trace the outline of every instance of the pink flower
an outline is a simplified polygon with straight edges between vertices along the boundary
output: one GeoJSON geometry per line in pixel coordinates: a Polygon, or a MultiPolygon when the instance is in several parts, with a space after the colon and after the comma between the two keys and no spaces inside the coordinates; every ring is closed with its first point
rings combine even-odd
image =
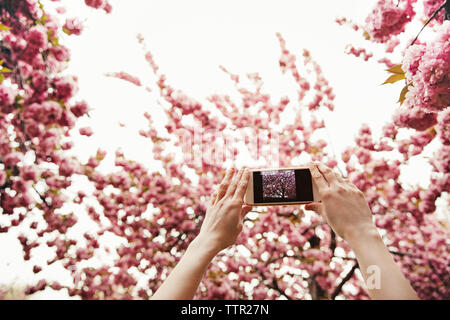
{"type": "Polygon", "coordinates": [[[444,145],[450,145],[450,109],[448,106],[445,110],[440,113],[439,114],[438,119],[438,123],[436,127],[436,128],[439,133],[441,140],[444,145]]]}
{"type": "Polygon", "coordinates": [[[397,38],[393,38],[387,42],[386,45],[386,52],[388,53],[392,53],[396,47],[400,44],[400,40],[397,38]]]}
{"type": "Polygon", "coordinates": [[[69,128],[69,129],[73,128],[75,124],[75,120],[76,120],[73,114],[69,111],[65,109],[64,109],[62,113],[60,119],[59,117],[58,123],[60,126],[69,128]]]}
{"type": "Polygon", "coordinates": [[[11,88],[0,85],[0,111],[4,113],[9,113],[13,110],[12,106],[15,100],[16,92],[11,88]]]}
{"type": "Polygon", "coordinates": [[[105,5],[103,9],[104,9],[107,14],[108,12],[108,14],[112,12],[112,8],[111,4],[107,1],[106,1],[105,5]]]}
{"type": "Polygon", "coordinates": [[[429,128],[437,123],[437,115],[434,113],[428,113],[424,111],[418,107],[412,108],[401,108],[397,109],[394,115],[394,123],[398,126],[403,127],[407,127],[415,129],[419,131],[425,130],[429,128]]]}
{"type": "Polygon", "coordinates": [[[373,57],[373,54],[369,52],[364,48],[356,48],[350,45],[346,49],[346,54],[353,55],[357,57],[362,57],[364,61],[368,61],[369,59],[373,57]]]}
{"type": "Polygon", "coordinates": [[[407,80],[412,86],[406,97],[405,102],[406,105],[422,108],[432,112],[440,111],[450,105],[450,41],[450,21],[445,21],[441,27],[437,38],[426,45],[416,45],[409,47],[405,53],[405,58],[403,65],[407,80]]]}
{"type": "MultiPolygon", "coordinates": [[[[424,0],[423,2],[425,18],[428,19],[432,16],[437,9],[439,9],[446,0],[424,0]]],[[[445,11],[443,8],[437,15],[430,24],[437,23],[443,23],[445,15],[445,11]]]]}
{"type": "Polygon", "coordinates": [[[62,108],[57,102],[53,101],[46,101],[41,104],[35,103],[29,106],[24,110],[23,115],[23,119],[29,122],[33,120],[37,122],[40,122],[46,125],[52,124],[58,121],[61,116],[62,112],[62,108]]]}
{"type": "Polygon", "coordinates": [[[92,129],[89,127],[83,127],[85,128],[80,128],[79,133],[80,131],[81,136],[82,135],[88,136],[88,137],[92,135],[93,133],[92,129]]]}
{"type": "Polygon", "coordinates": [[[22,153],[14,151],[5,156],[3,160],[3,163],[7,166],[12,166],[16,165],[21,161],[23,157],[22,153]]]}
{"type": "Polygon", "coordinates": [[[55,281],[56,282],[54,282],[49,286],[54,290],[61,290],[63,287],[60,283],[55,281]]]}
{"type": "Polygon", "coordinates": [[[65,159],[62,160],[59,165],[59,174],[66,177],[70,177],[72,175],[76,172],[77,168],[76,162],[70,159],[65,158],[65,159]]]}
{"type": "Polygon", "coordinates": [[[55,95],[57,99],[59,99],[65,102],[69,100],[76,92],[78,90],[77,79],[75,76],[69,76],[62,78],[58,78],[54,80],[55,95]]]}
{"type": "Polygon", "coordinates": [[[70,53],[68,49],[64,46],[55,46],[51,48],[50,51],[53,55],[57,61],[61,62],[66,61],[70,59],[70,53]]]}
{"type": "Polygon", "coordinates": [[[38,50],[42,49],[46,49],[48,42],[47,31],[45,27],[40,25],[39,25],[32,27],[29,31],[26,37],[27,43],[29,48],[32,48],[38,50]]]}
{"type": "Polygon", "coordinates": [[[39,273],[42,269],[42,267],[35,265],[33,268],[33,272],[35,273],[39,273]]]}
{"type": "Polygon", "coordinates": [[[44,71],[40,70],[34,70],[31,75],[32,79],[32,83],[35,90],[35,91],[40,92],[45,91],[48,85],[48,79],[47,75],[44,71]]]}
{"type": "Polygon", "coordinates": [[[106,76],[121,79],[129,82],[137,86],[141,86],[142,85],[140,79],[125,72],[118,72],[114,73],[107,73],[106,76]]]}
{"type": "Polygon", "coordinates": [[[36,181],[37,179],[38,174],[34,166],[24,166],[20,168],[21,174],[22,179],[23,179],[26,181],[36,181]]]}
{"type": "Polygon", "coordinates": [[[436,151],[431,162],[431,163],[436,170],[438,172],[447,173],[445,174],[449,175],[450,169],[450,146],[446,145],[445,145],[440,148],[440,149],[436,151]]]}
{"type": "Polygon", "coordinates": [[[64,26],[66,32],[70,35],[74,34],[75,35],[79,35],[81,34],[83,30],[83,26],[81,22],[76,18],[68,18],[64,26]]]}
{"type": "Polygon", "coordinates": [[[386,42],[394,35],[399,34],[405,30],[405,25],[412,20],[415,14],[413,7],[413,3],[417,0],[407,0],[403,3],[404,5],[397,6],[397,1],[389,0],[379,0],[372,11],[366,19],[366,24],[365,29],[369,34],[371,38],[374,42],[386,42]]]}
{"type": "Polygon", "coordinates": [[[418,71],[419,67],[420,60],[426,49],[425,45],[417,44],[414,45],[409,47],[405,52],[402,65],[402,70],[405,71],[407,80],[408,82],[412,82],[412,79],[418,71]]]}
{"type": "Polygon", "coordinates": [[[67,10],[66,9],[65,7],[60,7],[56,8],[57,13],[61,14],[65,14],[67,10]]]}
{"type": "Polygon", "coordinates": [[[398,132],[398,131],[394,124],[390,123],[387,124],[382,127],[383,136],[389,138],[394,139],[398,132]]]}
{"type": "Polygon", "coordinates": [[[105,0],[85,0],[85,3],[86,5],[96,9],[103,8],[105,5],[105,0]]]}
{"type": "Polygon", "coordinates": [[[71,112],[77,117],[80,117],[88,113],[89,109],[87,103],[84,101],[83,101],[75,104],[75,105],[70,108],[71,112]]]}

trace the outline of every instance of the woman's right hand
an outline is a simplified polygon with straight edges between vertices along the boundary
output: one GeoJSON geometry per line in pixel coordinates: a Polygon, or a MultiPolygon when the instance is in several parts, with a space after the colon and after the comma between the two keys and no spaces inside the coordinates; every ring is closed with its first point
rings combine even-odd
{"type": "Polygon", "coordinates": [[[405,277],[382,240],[372,220],[372,214],[362,192],[346,179],[335,173],[329,168],[321,164],[313,163],[310,167],[312,178],[317,186],[322,203],[313,203],[306,205],[306,209],[313,210],[322,215],[335,233],[348,242],[355,254],[359,268],[365,280],[368,293],[372,299],[418,299],[417,295],[409,282],[405,277]]]}
{"type": "Polygon", "coordinates": [[[318,163],[312,163],[309,166],[313,180],[317,187],[321,203],[313,203],[305,205],[305,209],[314,211],[322,215],[326,221],[334,231],[338,235],[345,240],[348,241],[359,234],[376,230],[372,220],[372,214],[363,193],[347,179],[343,179],[339,174],[335,173],[325,165],[318,163]]]}

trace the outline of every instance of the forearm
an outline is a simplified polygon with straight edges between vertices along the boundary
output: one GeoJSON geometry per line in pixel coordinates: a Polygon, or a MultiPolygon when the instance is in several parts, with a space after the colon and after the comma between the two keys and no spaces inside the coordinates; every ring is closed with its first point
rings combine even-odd
{"type": "Polygon", "coordinates": [[[383,242],[375,226],[364,228],[350,233],[347,240],[355,253],[359,266],[364,278],[369,295],[373,299],[400,299],[404,300],[409,299],[418,299],[417,295],[411,286],[409,282],[404,276],[399,267],[395,262],[391,254],[383,242]]]}
{"type": "Polygon", "coordinates": [[[180,261],[151,299],[158,300],[186,300],[193,299],[198,287],[209,264],[218,251],[205,245],[204,245],[196,237],[192,242],[188,248],[180,261]]]}

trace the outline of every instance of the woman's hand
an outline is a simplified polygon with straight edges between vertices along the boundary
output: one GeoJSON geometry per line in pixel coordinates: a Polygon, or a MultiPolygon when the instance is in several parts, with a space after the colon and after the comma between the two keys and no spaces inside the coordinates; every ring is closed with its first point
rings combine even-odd
{"type": "Polygon", "coordinates": [[[323,216],[326,221],[335,232],[340,237],[348,241],[356,233],[376,230],[372,220],[372,214],[363,193],[347,179],[343,179],[339,174],[335,173],[329,168],[322,164],[318,163],[310,164],[310,169],[312,178],[316,184],[322,203],[313,203],[305,206],[306,209],[315,211],[323,216]]]}
{"type": "Polygon", "coordinates": [[[363,275],[369,295],[373,299],[418,299],[417,295],[395,262],[392,256],[383,242],[372,220],[372,214],[362,192],[351,183],[322,164],[315,163],[310,165],[312,177],[317,186],[322,204],[314,203],[306,205],[306,209],[315,211],[323,216],[334,232],[349,243],[353,250],[357,259],[359,268],[363,275]]]}
{"type": "Polygon", "coordinates": [[[199,234],[195,241],[202,243],[213,250],[218,252],[234,244],[243,227],[243,220],[246,214],[250,211],[252,207],[243,205],[243,200],[246,190],[250,174],[248,170],[243,168],[235,174],[235,169],[229,169],[218,189],[211,197],[210,207],[208,208],[199,234]]]}
{"type": "Polygon", "coordinates": [[[199,235],[192,241],[182,258],[166,280],[152,297],[152,299],[180,299],[184,300],[193,298],[200,282],[210,262],[218,252],[235,243],[237,237],[242,230],[244,217],[252,208],[248,206],[243,206],[243,199],[247,186],[249,178],[249,171],[242,169],[235,175],[235,169],[230,169],[216,192],[212,195],[210,206],[207,210],[199,235]]]}

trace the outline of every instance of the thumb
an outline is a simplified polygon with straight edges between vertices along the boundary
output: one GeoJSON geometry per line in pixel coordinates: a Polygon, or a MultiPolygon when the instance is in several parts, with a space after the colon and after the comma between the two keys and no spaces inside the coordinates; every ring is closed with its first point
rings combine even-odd
{"type": "Polygon", "coordinates": [[[244,205],[241,210],[241,218],[244,218],[247,214],[249,212],[252,210],[252,206],[244,205]]]}
{"type": "Polygon", "coordinates": [[[315,212],[319,214],[323,213],[322,212],[322,204],[318,203],[308,203],[310,204],[306,204],[305,207],[306,210],[310,210],[315,212]]]}

